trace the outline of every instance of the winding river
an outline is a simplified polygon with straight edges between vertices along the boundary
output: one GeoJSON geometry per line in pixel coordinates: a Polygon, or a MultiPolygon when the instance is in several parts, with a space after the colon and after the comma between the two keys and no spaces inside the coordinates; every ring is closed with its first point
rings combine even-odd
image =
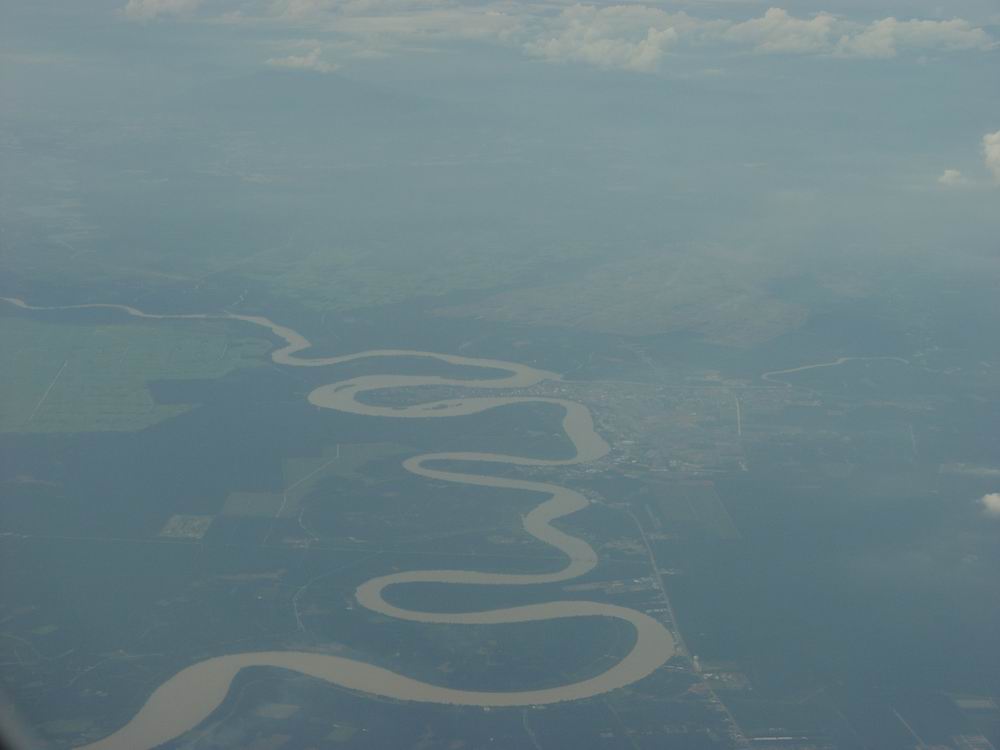
{"type": "Polygon", "coordinates": [[[330,358],[299,358],[298,353],[312,346],[300,333],[262,317],[231,314],[153,315],[125,305],[97,304],[58,307],[34,307],[17,298],[0,298],[23,309],[34,310],[110,308],[144,319],[227,319],[261,326],[286,343],[270,355],[276,364],[293,367],[324,367],[366,358],[425,357],[456,365],[485,368],[506,373],[498,378],[464,379],[410,375],[366,375],[317,387],[307,397],[317,407],[368,416],[387,418],[445,418],[474,414],[516,403],[536,402],[556,404],[564,410],[563,429],[576,448],[573,458],[552,460],[494,453],[466,452],[427,453],[406,459],[402,465],[413,474],[440,481],[526,491],[544,499],[522,519],[525,532],[564,554],[566,563],[558,572],[510,574],[460,570],[414,570],[369,579],[356,589],[357,602],[368,609],[397,619],[427,623],[488,625],[593,616],[618,618],[632,624],[637,635],[632,650],[607,671],[585,680],[552,688],[506,692],[459,690],[424,682],[361,661],[327,654],[299,651],[270,651],[227,654],[200,661],[179,671],[156,689],[133,718],[113,734],[83,747],[87,750],[141,750],[155,747],[196,727],[223,702],[236,675],[245,667],[274,667],[299,672],[348,689],[399,700],[486,707],[537,705],[588,698],[631,684],[651,674],[675,653],[675,642],[669,631],[657,620],[634,609],[590,601],[561,601],[481,611],[449,613],[403,609],[387,602],[382,593],[390,586],[418,583],[493,585],[533,585],[567,581],[593,570],[599,557],[587,542],[557,529],[552,523],[587,506],[589,501],[576,491],[554,484],[439,468],[442,462],[536,466],[564,466],[597,460],[610,448],[595,430],[588,408],[570,400],[529,396],[473,396],[398,407],[376,406],[358,400],[363,393],[393,388],[423,386],[468,386],[500,392],[560,378],[554,373],[508,362],[410,350],[374,350],[330,358]]]}

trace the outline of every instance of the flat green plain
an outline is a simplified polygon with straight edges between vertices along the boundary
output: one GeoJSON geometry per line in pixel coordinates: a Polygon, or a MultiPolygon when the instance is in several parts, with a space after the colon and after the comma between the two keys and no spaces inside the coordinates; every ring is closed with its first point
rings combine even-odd
{"type": "Polygon", "coordinates": [[[222,323],[208,321],[86,326],[41,322],[9,316],[0,323],[0,346],[5,355],[0,362],[0,377],[5,384],[4,398],[0,401],[0,431],[47,433],[139,430],[189,410],[190,404],[157,404],[147,386],[151,380],[212,379],[222,377],[236,369],[263,363],[271,345],[263,338],[235,337],[231,328],[222,323]]]}

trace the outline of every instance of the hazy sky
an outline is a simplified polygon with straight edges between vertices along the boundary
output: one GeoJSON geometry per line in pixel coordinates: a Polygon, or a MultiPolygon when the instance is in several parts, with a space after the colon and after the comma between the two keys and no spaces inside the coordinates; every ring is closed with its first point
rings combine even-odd
{"type": "Polygon", "coordinates": [[[139,229],[126,230],[121,222],[148,213],[144,237],[157,235],[155,222],[187,216],[217,228],[256,223],[250,238],[326,233],[334,221],[342,234],[392,244],[402,231],[439,247],[453,234],[504,232],[515,242],[547,247],[559,242],[654,245],[666,238],[819,247],[835,239],[839,246],[954,248],[981,254],[994,252],[1000,223],[1000,9],[993,0],[787,1],[781,7],[751,0],[602,4],[426,0],[13,0],[2,12],[2,125],[5,136],[4,203],[9,221],[25,221],[56,206],[80,239],[91,229],[105,242],[131,243],[139,229]],[[251,204],[244,191],[270,185],[271,199],[251,204]],[[201,190],[220,197],[208,214],[201,190]],[[324,190],[323,207],[308,200],[324,190]]]}

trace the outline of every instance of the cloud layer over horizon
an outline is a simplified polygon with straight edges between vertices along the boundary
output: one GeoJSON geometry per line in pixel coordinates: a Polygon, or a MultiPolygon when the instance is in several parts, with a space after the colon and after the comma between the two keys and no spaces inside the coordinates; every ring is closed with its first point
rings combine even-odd
{"type": "MultiPolygon", "coordinates": [[[[200,10],[200,17],[230,23],[254,23],[286,28],[290,31],[308,25],[310,33],[363,40],[367,52],[382,51],[407,41],[482,39],[519,46],[527,55],[551,62],[582,63],[600,68],[645,73],[656,72],[670,53],[682,48],[722,54],[805,55],[860,59],[890,59],[904,54],[921,55],[994,50],[998,44],[984,28],[962,18],[901,20],[892,16],[866,22],[824,12],[798,16],[777,6],[749,18],[702,18],[643,4],[575,4],[552,12],[552,6],[520,2],[471,6],[450,0],[231,0],[211,4],[196,0],[129,0],[123,9],[126,18],[139,21],[190,16],[200,10]]],[[[316,70],[304,61],[301,65],[291,61],[288,66],[316,70]]]]}

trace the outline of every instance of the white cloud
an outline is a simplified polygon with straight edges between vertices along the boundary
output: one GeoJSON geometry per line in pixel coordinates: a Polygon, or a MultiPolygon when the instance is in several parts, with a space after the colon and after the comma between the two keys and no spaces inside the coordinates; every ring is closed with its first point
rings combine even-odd
{"type": "Polygon", "coordinates": [[[722,35],[726,40],[752,45],[755,51],[763,53],[790,53],[803,54],[824,52],[830,49],[836,21],[835,17],[824,12],[808,19],[795,18],[781,8],[769,8],[763,16],[730,26],[722,35]]]}
{"type": "Polygon", "coordinates": [[[497,11],[486,11],[475,8],[456,6],[455,7],[423,8],[409,12],[399,12],[388,14],[340,14],[331,18],[329,30],[339,33],[367,37],[372,40],[377,37],[403,39],[408,38],[475,40],[480,39],[506,40],[521,30],[522,19],[515,15],[497,11]]]}
{"type": "Polygon", "coordinates": [[[336,35],[339,41],[349,38],[364,40],[370,51],[380,52],[385,48],[397,47],[406,40],[473,39],[507,40],[520,29],[529,8],[515,3],[474,6],[451,0],[272,0],[267,18],[273,22],[300,25],[307,22],[314,33],[330,33],[336,35]]]}
{"type": "Polygon", "coordinates": [[[945,21],[917,20],[902,21],[889,17],[872,23],[856,33],[844,35],[839,41],[835,51],[838,55],[850,57],[881,58],[895,57],[900,49],[912,51],[953,51],[986,50],[995,47],[995,42],[982,28],[974,27],[966,20],[954,19],[945,21]]]}
{"type": "Polygon", "coordinates": [[[129,0],[124,8],[125,15],[131,19],[138,20],[150,20],[165,15],[178,15],[192,12],[201,4],[203,0],[129,0]]]}
{"type": "Polygon", "coordinates": [[[318,46],[313,48],[304,55],[291,55],[279,58],[270,58],[265,62],[269,66],[288,69],[307,70],[323,73],[331,73],[337,70],[337,65],[322,60],[322,49],[318,46]]]}
{"type": "Polygon", "coordinates": [[[938,179],[937,182],[944,187],[952,188],[968,186],[970,184],[968,179],[962,175],[961,171],[954,169],[946,169],[938,179]]]}
{"type": "MultiPolygon", "coordinates": [[[[670,12],[640,1],[613,5],[528,2],[524,0],[483,0],[474,4],[457,0],[216,0],[214,20],[301,28],[323,38],[326,45],[355,45],[353,56],[371,56],[404,49],[428,49],[433,42],[445,40],[472,40],[518,45],[530,56],[552,61],[582,63],[598,67],[649,73],[658,70],[668,53],[697,46],[700,54],[743,50],[758,53],[812,55],[859,58],[890,58],[904,53],[925,54],[940,51],[972,51],[993,49],[998,45],[985,30],[965,20],[900,20],[889,18],[865,24],[825,12],[799,17],[780,7],[772,7],[759,16],[748,18],[695,18],[683,12],[670,12]]],[[[124,14],[133,19],[148,19],[191,12],[210,5],[201,0],[127,0],[124,14]]],[[[298,54],[268,63],[288,67],[324,66],[322,59],[298,54]]]]}
{"type": "Polygon", "coordinates": [[[980,499],[980,503],[982,506],[985,514],[994,518],[1000,518],[1000,492],[996,493],[990,493],[985,495],[980,499]]]}
{"type": "Polygon", "coordinates": [[[334,3],[330,0],[275,0],[271,6],[271,12],[276,17],[289,20],[310,18],[334,8],[334,3]]]}
{"type": "Polygon", "coordinates": [[[402,13],[415,14],[431,11],[452,5],[448,0],[273,0],[270,6],[272,15],[283,19],[314,19],[332,15],[347,16],[384,17],[394,16],[402,13]]]}
{"type": "Polygon", "coordinates": [[[730,25],[717,35],[727,41],[752,45],[754,51],[764,53],[807,54],[833,54],[841,57],[892,58],[902,51],[916,52],[990,50],[997,44],[985,30],[961,19],[939,21],[918,19],[902,21],[889,17],[863,26],[826,13],[820,13],[810,18],[797,18],[781,8],[772,7],[761,17],[730,25]]]}
{"type": "Polygon", "coordinates": [[[447,0],[340,0],[339,4],[344,13],[355,15],[372,15],[410,11],[430,10],[455,5],[447,0]]]}
{"type": "Polygon", "coordinates": [[[1000,129],[998,131],[984,135],[982,140],[984,157],[986,166],[992,173],[995,181],[1000,182],[1000,129]]]}
{"type": "Polygon", "coordinates": [[[619,6],[600,8],[592,6],[577,5],[563,11],[552,23],[549,30],[523,46],[530,55],[558,62],[582,62],[608,69],[620,69],[641,72],[655,72],[668,48],[679,39],[678,27],[692,28],[696,23],[684,14],[671,15],[661,10],[644,6],[619,6]]]}
{"type": "Polygon", "coordinates": [[[850,21],[824,12],[808,17],[797,17],[778,7],[769,8],[763,15],[740,21],[696,19],[684,13],[671,14],[660,9],[642,5],[599,6],[578,4],[566,9],[523,47],[529,54],[550,60],[583,62],[600,67],[647,72],[655,71],[668,50],[686,43],[733,45],[766,54],[829,55],[840,57],[891,58],[903,51],[918,52],[992,49],[996,45],[985,31],[963,20],[940,21],[883,19],[866,25],[850,21]]]}

